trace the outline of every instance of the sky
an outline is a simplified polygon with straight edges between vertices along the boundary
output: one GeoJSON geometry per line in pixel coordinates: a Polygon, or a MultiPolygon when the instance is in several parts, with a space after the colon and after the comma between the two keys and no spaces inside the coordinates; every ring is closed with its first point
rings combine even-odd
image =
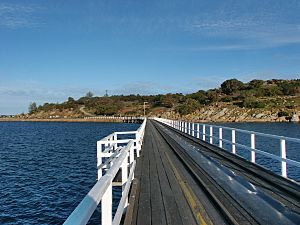
{"type": "Polygon", "coordinates": [[[189,93],[204,89],[216,88],[226,79],[236,78],[244,82],[254,79],[295,79],[300,77],[300,0],[150,0],[50,0],[0,0],[0,114],[13,114],[27,112],[29,103],[63,102],[70,96],[76,99],[91,91],[98,96],[104,95],[107,89],[109,95],[126,94],[189,93]]]}

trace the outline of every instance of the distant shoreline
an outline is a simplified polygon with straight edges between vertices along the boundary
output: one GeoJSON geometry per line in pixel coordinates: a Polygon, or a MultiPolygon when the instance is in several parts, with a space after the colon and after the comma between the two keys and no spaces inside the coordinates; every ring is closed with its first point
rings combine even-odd
{"type": "MultiPolygon", "coordinates": [[[[103,122],[110,122],[121,123],[124,121],[117,119],[103,119],[75,118],[62,118],[44,119],[32,118],[28,119],[14,118],[0,118],[0,122],[103,122]]],[[[261,119],[255,119],[253,120],[240,120],[236,121],[232,120],[233,121],[228,120],[228,121],[221,120],[217,121],[201,120],[195,121],[197,120],[192,120],[193,122],[206,123],[290,123],[287,121],[280,121],[261,119]]],[[[187,121],[189,120],[182,119],[180,120],[187,121]]]]}
{"type": "Polygon", "coordinates": [[[122,122],[121,120],[113,119],[104,119],[106,120],[100,119],[94,119],[76,118],[63,118],[57,119],[59,118],[53,119],[30,119],[12,118],[0,118],[0,122],[119,122],[117,123],[122,122]]]}

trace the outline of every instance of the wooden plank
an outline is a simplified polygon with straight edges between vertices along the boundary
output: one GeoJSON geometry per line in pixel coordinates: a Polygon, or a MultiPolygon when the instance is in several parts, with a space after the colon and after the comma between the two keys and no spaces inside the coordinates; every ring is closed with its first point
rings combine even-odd
{"type": "Polygon", "coordinates": [[[189,225],[197,224],[194,218],[193,213],[190,208],[190,207],[182,190],[182,188],[172,169],[169,162],[169,156],[167,159],[166,154],[174,154],[167,143],[165,141],[157,131],[157,130],[154,131],[155,139],[157,143],[158,146],[160,146],[159,150],[159,154],[163,163],[164,168],[167,176],[173,193],[179,210],[180,216],[184,224],[191,224],[189,225]]]}
{"type": "Polygon", "coordinates": [[[154,150],[153,141],[152,143],[152,147],[149,151],[150,169],[150,178],[151,194],[151,198],[152,224],[158,224],[163,225],[167,224],[165,213],[165,211],[161,189],[159,179],[159,175],[157,174],[161,171],[158,171],[154,154],[154,150]]]}
{"type": "MultiPolygon", "coordinates": [[[[174,194],[170,186],[170,184],[165,171],[161,157],[160,157],[158,147],[155,139],[153,137],[152,141],[153,145],[153,149],[155,157],[155,160],[157,164],[157,168],[162,192],[163,199],[167,221],[167,224],[174,225],[179,225],[183,224],[183,223],[181,219],[179,210],[177,204],[175,200],[174,194]]],[[[151,123],[151,132],[154,132],[153,128],[154,129],[155,129],[151,123]]]]}
{"type": "Polygon", "coordinates": [[[146,132],[145,135],[144,145],[144,149],[143,153],[144,155],[143,162],[141,170],[141,181],[140,192],[138,209],[137,214],[137,224],[140,225],[140,224],[147,225],[151,225],[151,210],[150,193],[150,189],[149,158],[149,150],[151,147],[151,143],[149,135],[149,132],[146,132]]]}

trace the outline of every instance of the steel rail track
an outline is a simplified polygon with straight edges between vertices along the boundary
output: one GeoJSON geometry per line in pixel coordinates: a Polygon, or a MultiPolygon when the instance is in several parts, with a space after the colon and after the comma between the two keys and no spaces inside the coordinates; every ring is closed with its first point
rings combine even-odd
{"type": "MultiPolygon", "coordinates": [[[[158,122],[154,122],[154,126],[161,135],[170,146],[178,157],[184,164],[196,179],[202,188],[204,190],[227,221],[228,223],[233,224],[261,224],[266,221],[263,221],[252,212],[248,210],[241,204],[229,193],[221,186],[216,182],[214,178],[207,173],[191,156],[187,154],[183,147],[178,144],[175,140],[160,127],[158,122]]],[[[239,167],[239,173],[246,175],[245,177],[252,181],[255,180],[259,183],[263,186],[265,186],[265,183],[272,184],[276,187],[278,184],[274,185],[272,179],[265,179],[265,177],[261,177],[257,180],[257,174],[247,168],[244,168],[233,160],[225,155],[215,151],[214,149],[209,148],[210,146],[205,143],[199,142],[199,139],[195,139],[186,135],[185,135],[171,127],[168,127],[171,130],[184,137],[193,143],[201,146],[207,149],[213,153],[218,158],[223,160],[227,162],[226,164],[236,169],[239,167]]],[[[299,189],[292,191],[290,189],[282,188],[280,184],[279,187],[286,192],[287,190],[289,197],[295,198],[295,202],[299,201],[299,189]]],[[[300,213],[296,203],[296,213],[300,213]]],[[[282,198],[281,194],[276,199],[282,198]]],[[[160,125],[167,127],[161,124],[160,125]]]]}

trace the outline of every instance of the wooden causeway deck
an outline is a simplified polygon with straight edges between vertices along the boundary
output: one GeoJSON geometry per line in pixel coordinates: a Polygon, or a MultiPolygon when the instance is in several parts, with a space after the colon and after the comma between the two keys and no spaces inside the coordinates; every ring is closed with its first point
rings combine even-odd
{"type": "Polygon", "coordinates": [[[142,154],[138,162],[135,174],[136,181],[133,185],[133,193],[130,198],[129,202],[130,202],[125,220],[125,224],[140,225],[163,224],[170,224],[174,225],[185,224],[197,224],[195,217],[187,200],[183,191],[184,188],[183,183],[179,174],[176,170],[170,159],[170,154],[173,154],[169,146],[155,128],[152,123],[147,123],[142,154]]]}

